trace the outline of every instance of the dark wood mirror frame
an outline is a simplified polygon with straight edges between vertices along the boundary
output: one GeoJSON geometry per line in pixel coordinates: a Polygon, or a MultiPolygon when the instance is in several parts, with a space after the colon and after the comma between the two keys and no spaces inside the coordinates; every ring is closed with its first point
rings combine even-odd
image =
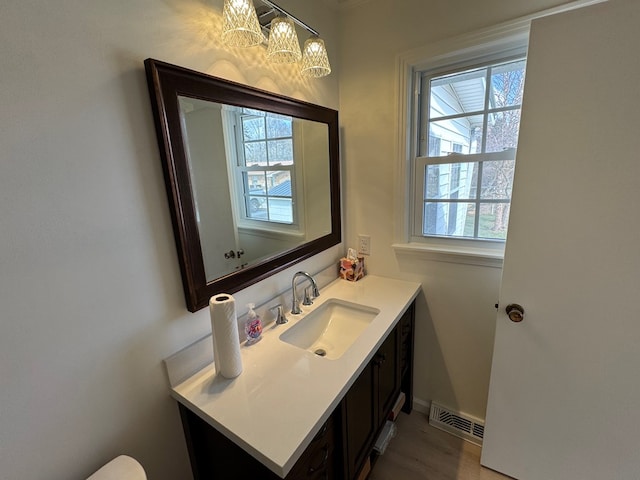
{"type": "Polygon", "coordinates": [[[146,59],[145,67],[169,203],[187,307],[189,311],[194,312],[207,306],[211,296],[220,292],[234,293],[341,242],[340,176],[339,167],[338,124],[338,111],[257,89],[152,59],[146,59]],[[329,160],[331,219],[331,233],[298,246],[260,262],[208,282],[207,283],[188,163],[182,136],[178,95],[267,111],[327,124],[329,136],[329,160]]]}

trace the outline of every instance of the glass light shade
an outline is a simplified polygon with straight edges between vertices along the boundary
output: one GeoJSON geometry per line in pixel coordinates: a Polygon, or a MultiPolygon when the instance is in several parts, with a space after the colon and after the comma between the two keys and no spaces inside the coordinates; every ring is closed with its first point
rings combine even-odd
{"type": "Polygon", "coordinates": [[[264,39],[254,6],[251,0],[225,0],[223,10],[223,25],[222,40],[226,45],[234,47],[250,47],[262,43],[264,39]]]}
{"type": "Polygon", "coordinates": [[[331,70],[325,45],[323,40],[314,35],[305,41],[302,60],[301,74],[307,76],[316,78],[325,76],[330,74],[331,70]]]}
{"type": "Polygon", "coordinates": [[[267,56],[268,60],[274,63],[294,63],[300,61],[302,56],[294,24],[290,18],[286,17],[277,17],[272,20],[267,51],[267,56]]]}

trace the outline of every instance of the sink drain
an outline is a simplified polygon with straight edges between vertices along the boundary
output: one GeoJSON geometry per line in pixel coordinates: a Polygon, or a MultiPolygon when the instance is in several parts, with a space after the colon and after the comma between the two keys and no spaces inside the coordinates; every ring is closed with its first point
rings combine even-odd
{"type": "Polygon", "coordinates": [[[322,349],[323,348],[319,348],[314,351],[315,354],[322,357],[326,356],[327,353],[326,350],[322,349]]]}

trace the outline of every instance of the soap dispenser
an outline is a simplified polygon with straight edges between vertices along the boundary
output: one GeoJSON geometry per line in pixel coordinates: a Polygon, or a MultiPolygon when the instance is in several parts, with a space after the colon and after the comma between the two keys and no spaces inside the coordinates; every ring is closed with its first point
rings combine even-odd
{"type": "Polygon", "coordinates": [[[261,339],[262,329],[262,323],[260,318],[254,310],[255,305],[251,303],[247,305],[249,309],[245,326],[246,342],[247,346],[253,344],[257,342],[261,339]]]}

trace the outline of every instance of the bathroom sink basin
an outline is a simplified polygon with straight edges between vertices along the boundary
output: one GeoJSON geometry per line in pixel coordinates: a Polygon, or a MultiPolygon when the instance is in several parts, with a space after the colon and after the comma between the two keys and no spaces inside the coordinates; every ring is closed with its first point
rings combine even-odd
{"type": "Polygon", "coordinates": [[[280,340],[328,359],[336,359],[342,356],[379,313],[378,309],[337,299],[329,299],[316,310],[308,314],[296,324],[282,334],[280,340]]]}

